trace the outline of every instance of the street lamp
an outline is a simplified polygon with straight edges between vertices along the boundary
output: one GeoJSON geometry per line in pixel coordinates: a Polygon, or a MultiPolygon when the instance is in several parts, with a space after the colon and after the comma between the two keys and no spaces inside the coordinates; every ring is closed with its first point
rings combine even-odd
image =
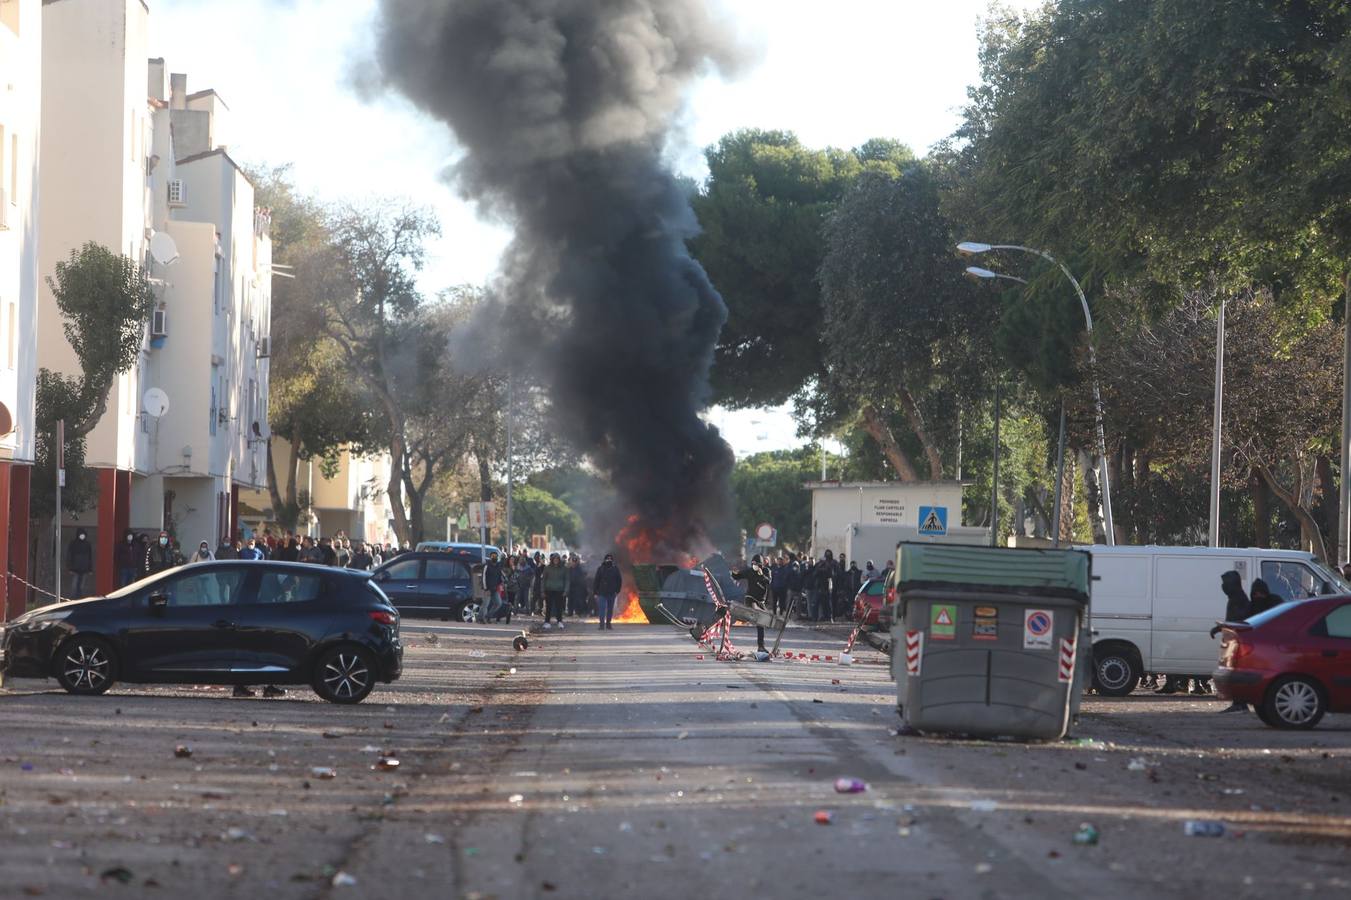
{"type": "MultiPolygon", "coordinates": [[[[1059,548],[1060,542],[1061,507],[1064,478],[1064,460],[1065,428],[1066,424],[1064,399],[1062,394],[1060,408],[1056,468],[1056,482],[1054,496],[1054,508],[1051,525],[1055,547],[1059,548]]],[[[1021,278],[991,271],[980,267],[966,267],[966,274],[975,279],[986,280],[999,279],[1012,281],[1025,286],[1027,281],[1021,278]]],[[[998,417],[999,409],[996,401],[996,468],[994,476],[997,490],[998,417]]],[[[996,400],[998,400],[998,383],[996,383],[996,400]]]]}
{"type": "MultiPolygon", "coordinates": [[[[986,243],[965,241],[958,244],[956,249],[964,255],[976,255],[996,250],[1011,250],[1036,255],[1058,266],[1074,288],[1081,303],[1089,339],[1089,359],[1092,378],[1092,389],[1095,411],[1095,421],[1101,490],[1102,510],[1106,544],[1114,547],[1115,541],[1105,440],[1104,417],[1097,372],[1096,355],[1092,339],[1093,327],[1091,313],[1081,286],[1065,265],[1047,252],[1018,245],[994,245],[986,243]]],[[[972,266],[967,272],[977,278],[998,277],[998,273],[972,266]]]]}

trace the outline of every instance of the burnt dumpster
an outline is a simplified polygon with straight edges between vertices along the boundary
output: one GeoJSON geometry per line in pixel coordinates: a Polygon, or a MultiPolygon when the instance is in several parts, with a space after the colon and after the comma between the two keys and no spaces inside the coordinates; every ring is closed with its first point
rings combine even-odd
{"type": "Polygon", "coordinates": [[[745,591],[733,578],[730,567],[721,555],[715,554],[698,564],[689,566],[637,564],[632,567],[640,607],[651,624],[668,624],[676,622],[692,626],[708,627],[719,616],[704,579],[704,568],[716,580],[724,598],[729,601],[738,602],[744,599],[745,591]]]}
{"type": "Polygon", "coordinates": [[[1088,632],[1091,572],[1091,554],[1078,550],[1013,549],[902,542],[897,549],[896,601],[892,648],[892,670],[898,686],[898,706],[906,722],[917,731],[1034,739],[1059,739],[1065,735],[1076,714],[1092,648],[1088,632]]]}

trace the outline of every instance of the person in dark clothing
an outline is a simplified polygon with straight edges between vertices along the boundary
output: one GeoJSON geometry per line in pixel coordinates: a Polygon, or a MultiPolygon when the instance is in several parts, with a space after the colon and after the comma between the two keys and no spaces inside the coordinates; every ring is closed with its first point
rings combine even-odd
{"type": "Polygon", "coordinates": [[[68,596],[74,600],[86,596],[91,574],[93,570],[93,553],[85,528],[78,528],[74,539],[68,545],[66,555],[66,566],[73,576],[68,596]]]}
{"type": "Polygon", "coordinates": [[[612,630],[611,622],[618,595],[622,587],[622,576],[611,554],[607,554],[604,558],[602,565],[598,568],[593,579],[592,592],[596,599],[600,630],[612,630]]]}
{"type": "Polygon", "coordinates": [[[299,544],[293,535],[283,544],[279,544],[275,557],[277,561],[294,562],[299,562],[299,544]]]}
{"type": "Polygon", "coordinates": [[[831,586],[834,574],[834,563],[832,551],[826,550],[823,558],[815,565],[813,572],[815,595],[815,609],[810,611],[812,618],[818,622],[833,620],[831,586]]]}
{"type": "MultiPolygon", "coordinates": [[[[734,578],[745,581],[747,585],[746,603],[751,606],[765,609],[770,582],[770,576],[764,569],[761,558],[758,554],[753,557],[749,566],[745,569],[733,573],[734,578]]],[[[767,652],[764,641],[764,627],[757,624],[757,651],[767,652]]]]}
{"type": "Polygon", "coordinates": [[[249,538],[245,546],[239,553],[238,558],[242,560],[251,561],[260,561],[264,559],[263,551],[257,545],[255,538],[249,538]]]}
{"type": "Polygon", "coordinates": [[[147,560],[151,546],[150,537],[143,533],[137,536],[135,543],[134,560],[135,558],[137,569],[137,577],[142,578],[151,573],[147,570],[147,560]]]}
{"type": "Polygon", "coordinates": [[[175,554],[167,532],[160,531],[156,543],[148,547],[144,563],[146,574],[151,575],[165,571],[175,566],[176,562],[175,554]]]}
{"type": "Polygon", "coordinates": [[[588,616],[588,609],[591,596],[590,579],[581,564],[581,559],[576,553],[572,553],[569,558],[567,568],[568,577],[566,591],[568,614],[581,618],[588,616]]]}
{"type": "Polygon", "coordinates": [[[550,628],[550,619],[555,620],[557,628],[564,629],[563,617],[568,578],[567,572],[558,553],[551,553],[548,562],[541,575],[542,587],[546,601],[544,628],[550,628]]]}
{"type": "MultiPolygon", "coordinates": [[[[1247,594],[1243,591],[1240,574],[1234,570],[1223,572],[1221,579],[1221,588],[1227,599],[1225,615],[1225,622],[1243,622],[1249,617],[1252,604],[1247,594]]],[[[1221,712],[1238,712],[1247,710],[1247,704],[1236,701],[1221,712]]],[[[1209,633],[1213,639],[1222,627],[1217,624],[1209,633]]]]}
{"type": "Polygon", "coordinates": [[[543,586],[543,582],[546,566],[543,554],[537,551],[533,558],[533,578],[531,590],[531,613],[540,614],[546,613],[543,586]]]}
{"type": "Polygon", "coordinates": [[[788,556],[786,583],[789,605],[797,610],[799,616],[804,616],[805,611],[800,602],[806,579],[802,566],[795,553],[788,556]]]}
{"type": "Polygon", "coordinates": [[[320,538],[319,549],[323,565],[328,566],[335,566],[337,559],[337,554],[333,547],[331,538],[326,537],[320,538]]]}
{"type": "Polygon", "coordinates": [[[132,583],[138,578],[143,566],[143,556],[138,556],[135,533],[129,529],[124,532],[122,540],[117,546],[115,554],[115,561],[118,572],[118,586],[122,587],[132,583]]]}
{"type": "Polygon", "coordinates": [[[216,560],[232,560],[240,558],[238,552],[230,541],[222,539],[215,553],[216,560]]]}
{"type": "Polygon", "coordinates": [[[1279,605],[1283,602],[1281,597],[1272,593],[1264,579],[1258,578],[1253,581],[1250,593],[1250,605],[1247,618],[1250,619],[1279,605]]]}
{"type": "MultiPolygon", "coordinates": [[[[353,546],[347,568],[362,571],[371,571],[374,567],[374,561],[364,541],[355,541],[353,546]]],[[[278,554],[284,552],[285,547],[278,547],[278,554]]]]}
{"type": "Polygon", "coordinates": [[[787,607],[788,581],[788,569],[786,557],[780,556],[773,563],[770,573],[770,588],[773,604],[773,613],[778,614],[785,614],[787,607]]]}
{"type": "Polygon", "coordinates": [[[486,623],[499,601],[504,600],[504,579],[500,563],[496,552],[490,552],[482,570],[482,585],[484,592],[484,600],[481,606],[481,620],[486,623]]]}

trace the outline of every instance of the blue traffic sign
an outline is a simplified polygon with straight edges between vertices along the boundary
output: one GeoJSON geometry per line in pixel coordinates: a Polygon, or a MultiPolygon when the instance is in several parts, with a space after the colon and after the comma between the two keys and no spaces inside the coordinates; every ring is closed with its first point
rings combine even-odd
{"type": "Polygon", "coordinates": [[[947,532],[947,525],[948,511],[946,507],[928,506],[919,506],[919,534],[933,536],[945,536],[947,532]]]}

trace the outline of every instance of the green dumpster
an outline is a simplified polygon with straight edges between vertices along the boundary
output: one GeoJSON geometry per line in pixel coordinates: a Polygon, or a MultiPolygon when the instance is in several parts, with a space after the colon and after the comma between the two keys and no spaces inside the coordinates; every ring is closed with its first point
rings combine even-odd
{"type": "Polygon", "coordinates": [[[1076,713],[1091,651],[1088,627],[1091,573],[1091,554],[1078,550],[1013,549],[903,542],[898,546],[892,668],[898,686],[897,703],[907,724],[918,731],[1057,740],[1065,735],[1076,713]]]}

